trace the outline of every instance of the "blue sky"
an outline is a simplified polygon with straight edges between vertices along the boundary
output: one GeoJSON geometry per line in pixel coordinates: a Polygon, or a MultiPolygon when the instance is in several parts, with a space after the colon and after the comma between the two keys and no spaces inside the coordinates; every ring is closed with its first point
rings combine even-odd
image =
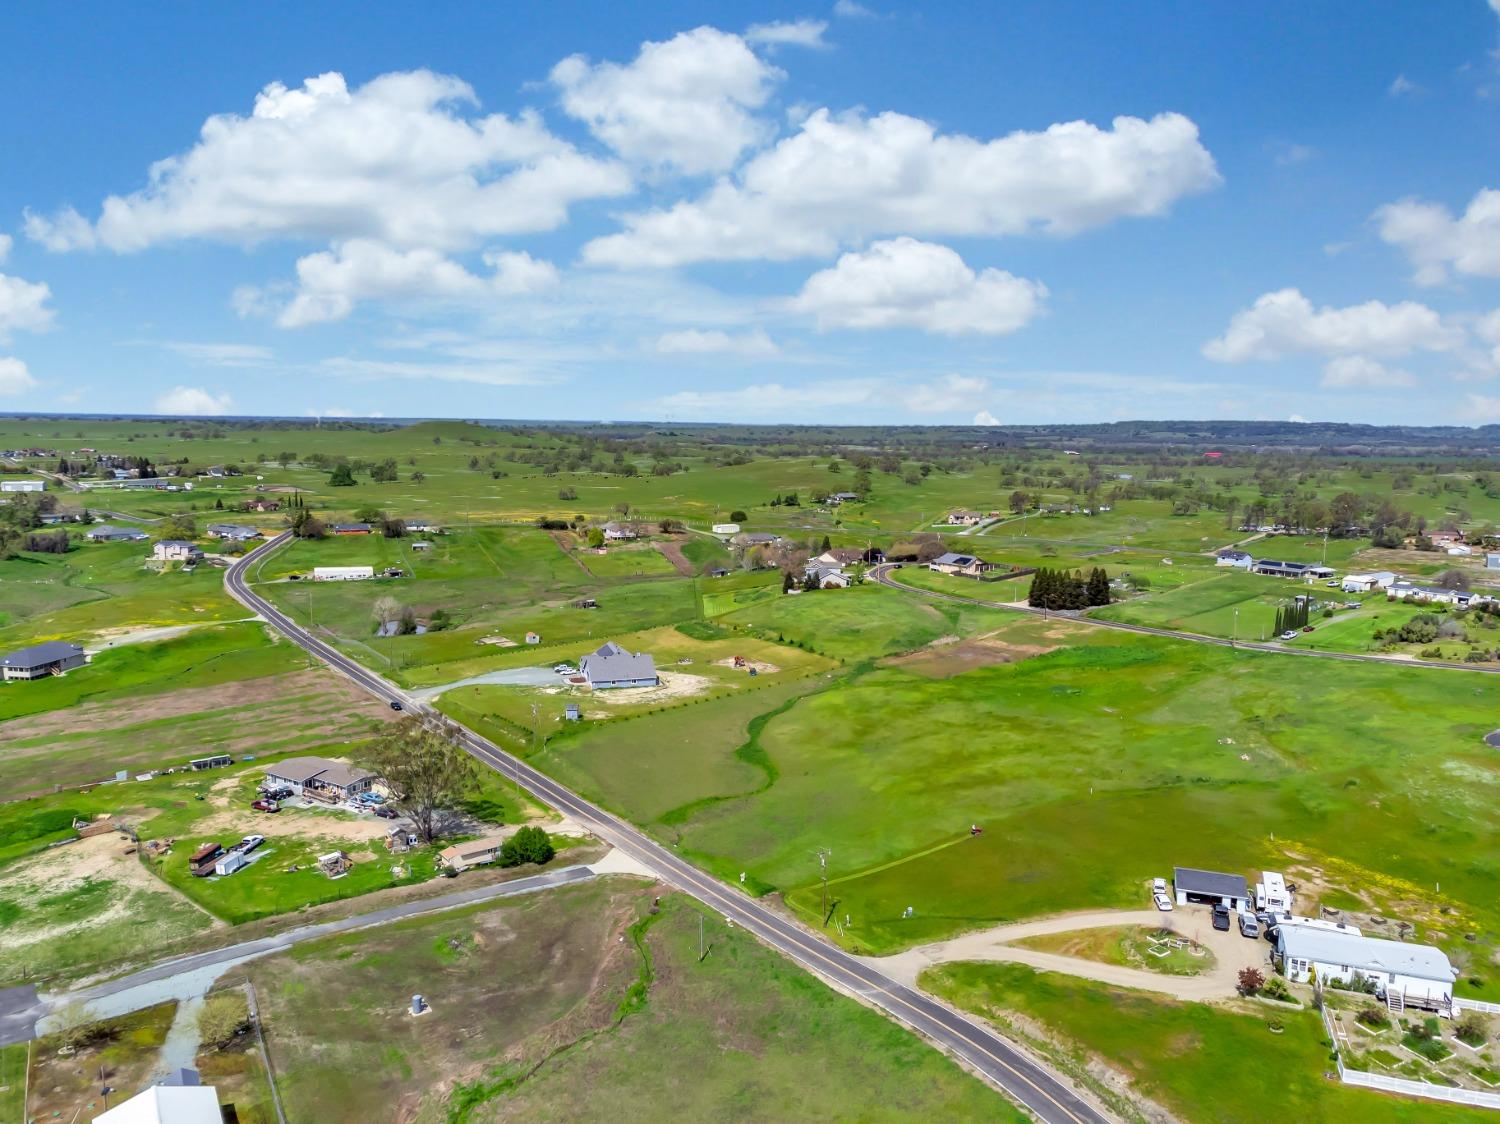
{"type": "Polygon", "coordinates": [[[853,4],[832,5],[316,5],[199,6],[39,5],[3,16],[0,140],[0,410],[969,424],[1227,416],[1475,425],[1500,420],[1500,12],[1482,0],[1443,3],[1120,5],[1115,3],[853,4]]]}

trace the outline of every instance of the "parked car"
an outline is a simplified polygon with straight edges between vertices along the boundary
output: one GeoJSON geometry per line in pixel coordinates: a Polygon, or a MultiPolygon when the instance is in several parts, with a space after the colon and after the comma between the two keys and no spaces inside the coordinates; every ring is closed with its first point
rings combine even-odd
{"type": "Polygon", "coordinates": [[[1315,626],[1311,625],[1307,625],[1301,630],[1305,633],[1310,633],[1315,631],[1315,626]]]}
{"type": "Polygon", "coordinates": [[[257,834],[244,836],[238,845],[237,849],[246,854],[256,849],[265,842],[265,836],[257,834]]]}
{"type": "Polygon", "coordinates": [[[1248,938],[1258,938],[1260,931],[1259,922],[1253,914],[1243,912],[1238,915],[1238,922],[1241,935],[1248,938]]]}
{"type": "Polygon", "coordinates": [[[1297,638],[1298,634],[1295,630],[1289,630],[1281,633],[1281,639],[1284,641],[1292,640],[1297,638]]]}
{"type": "Polygon", "coordinates": [[[1168,892],[1168,887],[1165,879],[1158,877],[1153,880],[1152,887],[1153,894],[1158,893],[1164,894],[1168,892]]]}
{"type": "Polygon", "coordinates": [[[262,812],[271,813],[279,812],[279,804],[273,800],[261,798],[253,801],[251,805],[252,809],[262,812]]]}
{"type": "Polygon", "coordinates": [[[1169,895],[1163,892],[1153,892],[1153,902],[1158,910],[1164,912],[1169,912],[1173,910],[1173,905],[1172,900],[1169,895]]]}
{"type": "Polygon", "coordinates": [[[1336,587],[1341,583],[1336,579],[1330,579],[1325,582],[1326,586],[1331,588],[1336,587]]]}
{"type": "Polygon", "coordinates": [[[374,808],[375,814],[379,817],[387,819],[393,819],[398,818],[398,813],[393,809],[383,806],[374,808]]]}
{"type": "Polygon", "coordinates": [[[1214,904],[1212,908],[1212,925],[1215,930],[1224,931],[1229,931],[1231,924],[1229,908],[1221,904],[1214,904]]]}

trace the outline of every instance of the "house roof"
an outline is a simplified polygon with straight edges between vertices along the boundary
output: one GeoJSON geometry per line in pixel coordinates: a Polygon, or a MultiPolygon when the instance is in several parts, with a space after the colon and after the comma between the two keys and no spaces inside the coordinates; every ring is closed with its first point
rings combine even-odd
{"type": "Polygon", "coordinates": [[[818,556],[819,560],[826,560],[831,564],[847,564],[860,561],[864,558],[864,552],[856,548],[833,548],[823,552],[818,556]]]}
{"type": "Polygon", "coordinates": [[[207,529],[210,534],[217,534],[224,535],[228,534],[257,536],[261,533],[258,528],[252,526],[226,523],[210,523],[207,529]]]}
{"type": "Polygon", "coordinates": [[[86,533],[86,537],[102,538],[115,537],[144,539],[149,537],[147,533],[138,529],[106,524],[102,524],[92,528],[86,533]]]}
{"type": "Polygon", "coordinates": [[[947,552],[933,559],[933,564],[965,567],[981,561],[976,556],[947,552]]]}
{"type": "Polygon", "coordinates": [[[1251,555],[1247,552],[1233,549],[1224,549],[1217,552],[1217,557],[1224,559],[1231,559],[1235,560],[1250,559],[1251,555]]]}
{"type": "Polygon", "coordinates": [[[633,654],[609,640],[593,653],[584,656],[580,662],[580,671],[592,681],[606,682],[656,678],[657,674],[653,657],[646,653],[633,654]]]}
{"type": "Polygon", "coordinates": [[[218,1124],[222,1119],[218,1103],[217,1091],[212,1086],[194,1085],[156,1085],[93,1118],[96,1124],[218,1124]]]}
{"type": "Polygon", "coordinates": [[[362,769],[321,757],[298,757],[284,760],[265,767],[267,775],[298,784],[306,784],[311,781],[342,787],[346,787],[353,783],[372,778],[374,774],[362,769]]]}
{"type": "Polygon", "coordinates": [[[439,852],[440,858],[448,862],[459,861],[476,857],[481,857],[491,852],[497,851],[505,841],[505,836],[493,835],[463,842],[449,846],[439,852]]]}
{"type": "Polygon", "coordinates": [[[40,644],[14,651],[0,658],[0,667],[30,669],[43,666],[69,658],[75,658],[84,654],[84,649],[76,644],[59,641],[48,641],[40,644]]]}
{"type": "Polygon", "coordinates": [[[1242,876],[1190,868],[1175,867],[1174,872],[1174,884],[1179,891],[1218,897],[1232,897],[1247,898],[1249,894],[1247,880],[1242,876]]]}
{"type": "Polygon", "coordinates": [[[1277,947],[1287,956],[1328,964],[1347,965],[1351,968],[1371,972],[1393,973],[1449,983],[1455,979],[1455,972],[1446,955],[1437,947],[1355,935],[1303,926],[1281,925],[1276,930],[1277,947]]]}
{"type": "Polygon", "coordinates": [[[178,547],[187,548],[191,550],[200,550],[195,544],[187,540],[171,539],[159,541],[156,545],[159,547],[178,547]]]}
{"type": "Polygon", "coordinates": [[[362,522],[352,522],[350,523],[337,523],[333,525],[333,530],[338,531],[367,531],[371,530],[371,524],[362,522]]]}

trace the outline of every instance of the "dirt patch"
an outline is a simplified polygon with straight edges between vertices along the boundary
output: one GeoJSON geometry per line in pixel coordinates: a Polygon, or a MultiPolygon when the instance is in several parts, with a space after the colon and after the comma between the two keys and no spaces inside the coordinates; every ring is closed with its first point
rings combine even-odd
{"type": "Polygon", "coordinates": [[[217,710],[275,702],[294,696],[317,696],[350,712],[362,712],[369,717],[390,720],[391,714],[373,698],[339,676],[320,669],[228,683],[211,687],[184,688],[138,698],[89,703],[0,723],[0,743],[23,740],[65,733],[107,732],[138,724],[217,710]]]}
{"type": "Polygon", "coordinates": [[[194,824],[191,830],[193,837],[222,835],[227,839],[255,833],[269,838],[300,838],[335,839],[342,842],[365,844],[385,838],[389,821],[374,816],[356,818],[317,809],[285,808],[279,813],[258,813],[248,810],[232,809],[217,813],[194,824]]]}
{"type": "Polygon", "coordinates": [[[668,559],[682,576],[691,577],[696,573],[693,563],[684,555],[681,544],[675,541],[659,541],[653,544],[661,554],[668,559]]]}
{"type": "Polygon", "coordinates": [[[661,684],[656,687],[625,688],[597,691],[592,694],[593,701],[613,706],[627,706],[640,704],[665,702],[700,694],[710,689],[715,681],[707,677],[679,672],[659,671],[661,684]]]}
{"type": "Polygon", "coordinates": [[[946,679],[978,668],[1013,663],[1054,651],[1062,645],[1018,644],[990,635],[966,640],[944,637],[916,651],[884,660],[883,665],[899,668],[934,679],[946,679]]]}
{"type": "Polygon", "coordinates": [[[519,646],[517,642],[508,638],[503,636],[496,635],[483,637],[477,640],[475,643],[498,646],[504,648],[514,648],[519,646]]]}
{"type": "Polygon", "coordinates": [[[734,657],[727,657],[713,662],[712,666],[724,667],[733,670],[743,670],[747,672],[752,669],[758,674],[774,674],[782,670],[779,666],[766,661],[744,658],[737,668],[734,657]]]}

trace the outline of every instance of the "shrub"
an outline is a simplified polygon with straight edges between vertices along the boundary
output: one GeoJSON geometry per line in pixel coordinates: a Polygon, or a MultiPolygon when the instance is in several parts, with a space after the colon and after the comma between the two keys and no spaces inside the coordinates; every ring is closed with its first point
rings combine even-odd
{"type": "Polygon", "coordinates": [[[1239,970],[1237,987],[1240,994],[1246,996],[1253,996],[1260,992],[1266,984],[1265,974],[1253,967],[1247,967],[1239,970]]]}
{"type": "Polygon", "coordinates": [[[1455,1035],[1467,1044],[1476,1047],[1484,1044],[1488,1037],[1488,1022],[1480,1012],[1467,1009],[1454,1024],[1455,1035]]]}
{"type": "Polygon", "coordinates": [[[555,850],[545,830],[535,826],[524,826],[502,845],[500,856],[501,866],[511,867],[529,863],[542,865],[550,861],[555,855],[555,850]]]}
{"type": "Polygon", "coordinates": [[[1356,1013],[1355,1018],[1361,1024],[1374,1029],[1383,1029],[1390,1023],[1386,1010],[1374,1004],[1367,1004],[1356,1013]]]}
{"type": "Polygon", "coordinates": [[[198,1015],[198,1028],[201,1042],[206,1046],[222,1049],[231,1043],[238,1034],[249,1022],[248,1002],[245,995],[236,989],[209,995],[198,1015]]]}
{"type": "Polygon", "coordinates": [[[1269,998],[1285,1001],[1291,998],[1290,992],[1286,981],[1279,976],[1274,976],[1265,982],[1261,990],[1261,994],[1269,998]]]}

